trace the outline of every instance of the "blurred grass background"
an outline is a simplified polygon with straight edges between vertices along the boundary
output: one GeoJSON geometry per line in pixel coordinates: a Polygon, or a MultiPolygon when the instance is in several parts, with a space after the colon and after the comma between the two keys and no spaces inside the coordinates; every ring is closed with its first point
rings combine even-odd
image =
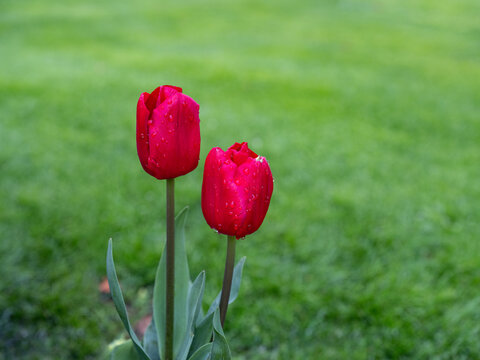
{"type": "Polygon", "coordinates": [[[155,270],[163,246],[165,185],[144,173],[137,158],[134,133],[136,100],[142,91],[151,91],[159,84],[179,85],[201,105],[202,153],[199,169],[177,181],[177,209],[190,204],[187,245],[192,275],[207,269],[206,301],[210,301],[221,286],[225,241],[207,227],[200,210],[200,191],[203,162],[209,148],[244,140],[269,160],[276,182],[270,210],[260,231],[238,244],[238,256],[248,256],[240,297],[230,309],[226,329],[236,359],[480,359],[480,3],[476,0],[437,1],[421,0],[391,1],[385,0],[265,1],[237,0],[195,1],[1,0],[0,7],[0,359],[95,359],[109,341],[125,333],[113,305],[99,294],[97,287],[105,274],[105,257],[108,238],[113,236],[117,269],[134,320],[148,313],[155,270]]]}

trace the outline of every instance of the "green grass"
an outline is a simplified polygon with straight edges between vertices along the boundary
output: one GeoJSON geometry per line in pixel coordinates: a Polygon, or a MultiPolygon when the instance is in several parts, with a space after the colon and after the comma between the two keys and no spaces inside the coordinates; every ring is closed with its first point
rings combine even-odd
{"type": "Polygon", "coordinates": [[[0,4],[0,345],[0,359],[95,359],[109,341],[125,333],[112,303],[101,297],[96,287],[104,275],[107,240],[113,236],[118,274],[134,319],[148,312],[155,270],[163,246],[165,185],[144,173],[137,159],[135,141],[135,107],[139,94],[161,84],[179,85],[201,105],[202,152],[200,168],[177,181],[177,209],[189,204],[188,249],[192,274],[207,269],[206,300],[211,300],[220,287],[226,241],[210,231],[201,214],[200,195],[203,161],[212,146],[228,147],[235,141],[248,141],[255,151],[267,157],[276,180],[270,210],[260,231],[238,244],[238,255],[248,256],[239,300],[230,308],[225,330],[236,359],[480,359],[480,4],[477,0],[431,1],[344,0],[306,1],[187,1],[2,0],[0,4]]]}

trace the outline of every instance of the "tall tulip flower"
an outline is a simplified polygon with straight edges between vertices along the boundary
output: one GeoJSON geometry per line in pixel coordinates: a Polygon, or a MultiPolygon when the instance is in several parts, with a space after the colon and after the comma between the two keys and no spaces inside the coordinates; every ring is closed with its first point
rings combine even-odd
{"type": "Polygon", "coordinates": [[[174,178],[189,173],[198,166],[200,148],[199,105],[192,99],[183,93],[180,87],[165,85],[156,88],[152,93],[145,92],[141,94],[137,104],[136,130],[137,150],[141,165],[147,173],[158,179],[166,179],[166,190],[167,194],[166,209],[167,216],[166,223],[166,291],[165,360],[173,360],[175,282],[175,247],[174,186],[174,178]]]}
{"type": "Polygon", "coordinates": [[[182,89],[174,86],[165,85],[156,88],[151,94],[145,92],[141,94],[137,104],[137,128],[136,135],[138,155],[142,166],[147,173],[158,179],[168,179],[187,174],[197,167],[199,158],[200,146],[199,105],[190,97],[182,93],[182,89]]]}
{"type": "Polygon", "coordinates": [[[221,322],[223,326],[228,306],[235,254],[235,238],[239,239],[256,231],[262,223],[266,215],[273,190],[273,177],[267,160],[263,157],[258,155],[248,148],[248,143],[234,143],[226,152],[218,147],[212,149],[206,158],[202,188],[202,210],[208,225],[220,233],[228,235],[227,255],[220,307],[221,322]]]}

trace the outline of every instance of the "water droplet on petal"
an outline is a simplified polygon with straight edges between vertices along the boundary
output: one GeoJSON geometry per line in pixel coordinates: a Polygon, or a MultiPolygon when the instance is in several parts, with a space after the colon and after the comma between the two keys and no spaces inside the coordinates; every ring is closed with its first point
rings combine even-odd
{"type": "Polygon", "coordinates": [[[157,134],[156,130],[155,132],[154,130],[151,135],[153,137],[155,137],[157,134]]]}
{"type": "Polygon", "coordinates": [[[244,170],[243,170],[246,175],[250,174],[249,173],[249,169],[248,168],[244,168],[244,170]]]}
{"type": "Polygon", "coordinates": [[[168,116],[168,119],[171,123],[173,120],[173,115],[171,114],[168,116]]]}
{"type": "Polygon", "coordinates": [[[241,181],[238,179],[236,179],[235,182],[237,185],[240,185],[241,181]]]}
{"type": "Polygon", "coordinates": [[[150,125],[154,124],[153,123],[153,121],[152,120],[148,120],[147,124],[150,125]]]}
{"type": "Polygon", "coordinates": [[[236,224],[235,223],[234,228],[235,231],[238,230],[239,226],[236,224]]]}

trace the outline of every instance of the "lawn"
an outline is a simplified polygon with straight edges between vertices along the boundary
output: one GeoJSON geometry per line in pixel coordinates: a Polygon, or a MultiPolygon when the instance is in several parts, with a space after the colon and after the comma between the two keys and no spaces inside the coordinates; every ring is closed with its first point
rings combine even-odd
{"type": "Polygon", "coordinates": [[[238,0],[194,1],[0,0],[0,359],[96,359],[110,341],[125,334],[112,302],[97,289],[105,274],[106,241],[112,236],[118,273],[134,321],[148,313],[156,266],[164,246],[165,184],[144,173],[138,161],[135,142],[135,109],[139,94],[162,84],[179,85],[200,104],[202,147],[199,168],[176,182],[176,209],[190,205],[187,246],[192,276],[205,268],[207,275],[206,301],[211,301],[221,286],[226,239],[215,234],[204,221],[200,206],[200,186],[206,153],[214,146],[227,147],[236,141],[248,141],[252,149],[268,159],[276,181],[270,209],[261,229],[238,244],[237,255],[247,257],[240,297],[230,308],[225,328],[235,359],[480,359],[480,2],[476,0],[437,1],[337,0],[268,1],[238,0]]]}

